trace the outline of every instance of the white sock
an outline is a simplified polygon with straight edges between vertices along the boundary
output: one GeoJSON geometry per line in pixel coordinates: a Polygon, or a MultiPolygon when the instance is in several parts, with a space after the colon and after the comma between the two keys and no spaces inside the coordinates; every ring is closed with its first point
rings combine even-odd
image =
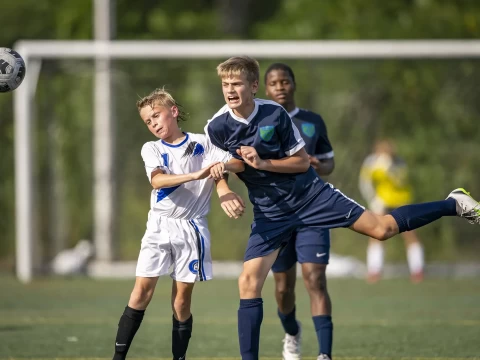
{"type": "Polygon", "coordinates": [[[383,269],[384,259],[384,249],[383,245],[379,240],[374,242],[369,242],[367,249],[367,270],[369,274],[374,274],[381,273],[383,269]]]}
{"type": "Polygon", "coordinates": [[[407,258],[409,269],[411,274],[415,274],[423,271],[424,265],[424,255],[423,248],[421,244],[417,242],[410,244],[407,248],[407,258]]]}

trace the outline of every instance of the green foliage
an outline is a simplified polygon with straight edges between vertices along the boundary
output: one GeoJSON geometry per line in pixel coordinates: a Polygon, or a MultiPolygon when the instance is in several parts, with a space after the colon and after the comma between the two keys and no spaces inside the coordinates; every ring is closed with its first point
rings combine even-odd
{"type": "MultiPolygon", "coordinates": [[[[401,153],[410,166],[417,202],[441,199],[454,187],[463,186],[479,196],[478,170],[480,166],[477,150],[480,141],[478,87],[480,78],[479,61],[470,59],[458,60],[318,61],[300,59],[287,61],[294,69],[298,83],[297,104],[321,113],[326,121],[335,150],[337,168],[329,180],[352,197],[359,199],[356,174],[374,139],[387,136],[395,140],[401,153]]],[[[38,218],[40,238],[47,245],[52,240],[51,224],[56,222],[53,206],[61,206],[66,242],[70,245],[82,238],[91,238],[93,229],[92,200],[92,145],[93,63],[89,61],[60,61],[46,60],[43,64],[37,92],[36,126],[32,128],[36,142],[36,181],[39,195],[38,218]]],[[[452,1],[429,0],[359,1],[269,0],[249,3],[246,37],[250,39],[365,39],[478,38],[480,34],[480,3],[473,1],[452,1]]],[[[151,137],[138,118],[135,100],[164,84],[189,111],[190,118],[182,127],[187,131],[202,132],[206,121],[223,103],[215,68],[219,60],[150,60],[114,62],[115,99],[117,148],[116,161],[118,188],[116,199],[119,254],[124,259],[136,259],[148,212],[150,187],[144,173],[139,149],[151,137]]],[[[183,2],[146,0],[136,2],[117,0],[117,39],[134,40],[157,39],[223,39],[241,36],[221,31],[222,13],[217,0],[190,1],[187,8],[183,2]]],[[[88,39],[92,37],[92,1],[19,0],[2,4],[0,46],[12,46],[18,39],[88,39]]],[[[0,174],[0,252],[3,259],[12,259],[14,246],[14,174],[12,94],[1,94],[0,99],[0,174]]],[[[420,234],[426,245],[428,260],[472,259],[478,248],[478,231],[456,219],[444,219],[421,230],[420,234]]],[[[251,210],[239,221],[230,220],[222,213],[215,195],[209,220],[213,237],[213,256],[218,259],[241,259],[250,228],[251,210]]],[[[335,230],[333,235],[335,251],[362,257],[366,243],[364,237],[345,230],[335,230]]],[[[400,241],[391,241],[388,248],[389,260],[403,260],[404,252],[400,241]]],[[[247,200],[244,185],[234,178],[231,185],[247,200]]],[[[272,62],[283,59],[261,60],[262,71],[272,62]]],[[[45,257],[52,256],[46,246],[45,257]]],[[[263,98],[263,86],[258,95],[263,98]]]]}

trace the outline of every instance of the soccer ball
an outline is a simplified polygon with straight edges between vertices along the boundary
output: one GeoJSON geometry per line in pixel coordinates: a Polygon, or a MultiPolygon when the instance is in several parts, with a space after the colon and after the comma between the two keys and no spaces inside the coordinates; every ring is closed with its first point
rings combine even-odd
{"type": "Polygon", "coordinates": [[[17,52],[13,50],[8,48],[4,48],[0,47],[0,92],[9,92],[15,90],[22,82],[25,76],[26,70],[25,62],[21,56],[17,52]]]}

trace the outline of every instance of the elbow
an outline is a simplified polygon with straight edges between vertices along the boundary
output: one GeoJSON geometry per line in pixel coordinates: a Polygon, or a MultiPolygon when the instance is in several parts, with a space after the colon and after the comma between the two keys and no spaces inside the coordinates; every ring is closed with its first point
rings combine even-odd
{"type": "Polygon", "coordinates": [[[335,163],[332,158],[332,160],[329,167],[328,167],[325,175],[329,175],[332,174],[335,168],[335,163]]]}
{"type": "Polygon", "coordinates": [[[159,181],[155,181],[155,179],[152,179],[152,180],[151,184],[153,189],[155,190],[162,189],[160,188],[164,187],[162,183],[159,181]]]}
{"type": "Polygon", "coordinates": [[[244,162],[236,159],[234,159],[229,162],[225,164],[225,170],[232,173],[239,173],[244,171],[245,170],[245,166],[244,162]]]}

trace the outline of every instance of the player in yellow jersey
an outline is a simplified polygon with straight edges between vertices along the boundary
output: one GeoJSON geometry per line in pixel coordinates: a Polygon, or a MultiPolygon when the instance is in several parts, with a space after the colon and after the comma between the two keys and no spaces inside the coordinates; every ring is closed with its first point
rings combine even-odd
{"type": "MultiPolygon", "coordinates": [[[[374,152],[365,159],[360,172],[360,179],[359,184],[362,195],[368,203],[371,210],[380,215],[388,214],[392,209],[412,203],[412,190],[408,180],[407,165],[396,153],[394,144],[387,140],[381,140],[374,145],[374,152]]],[[[423,278],[424,261],[423,248],[415,231],[411,230],[401,234],[404,239],[407,252],[407,259],[412,282],[420,282],[423,278]]],[[[368,282],[375,282],[379,280],[383,269],[384,255],[383,243],[370,237],[367,252],[367,260],[368,282]]]]}

